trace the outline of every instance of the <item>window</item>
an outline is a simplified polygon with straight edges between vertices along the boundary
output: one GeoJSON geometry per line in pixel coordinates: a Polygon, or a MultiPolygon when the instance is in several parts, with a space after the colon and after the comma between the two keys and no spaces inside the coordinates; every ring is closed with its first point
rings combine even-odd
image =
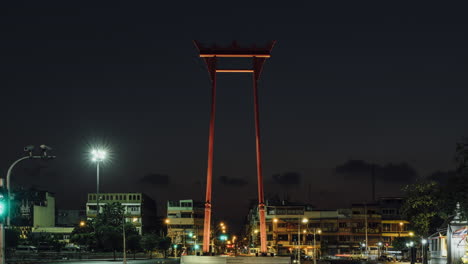
{"type": "Polygon", "coordinates": [[[192,203],[190,202],[181,202],[181,207],[192,207],[192,203]]]}
{"type": "Polygon", "coordinates": [[[271,234],[267,234],[267,241],[272,241],[273,239],[273,235],[271,234]]]}
{"type": "Polygon", "coordinates": [[[140,200],[140,195],[137,195],[137,200],[140,200]]]}
{"type": "Polygon", "coordinates": [[[347,223],[345,222],[339,222],[339,227],[342,228],[346,228],[347,227],[347,223]]]}
{"type": "Polygon", "coordinates": [[[192,218],[192,214],[190,213],[181,213],[181,218],[192,218]]]}
{"type": "Polygon", "coordinates": [[[339,241],[350,241],[350,236],[339,236],[339,241]]]}
{"type": "Polygon", "coordinates": [[[138,206],[128,206],[127,209],[128,212],[138,212],[140,211],[140,207],[138,206]]]}
{"type": "Polygon", "coordinates": [[[383,231],[391,231],[391,224],[385,224],[384,222],[383,227],[383,231]]]}
{"type": "Polygon", "coordinates": [[[279,242],[280,241],[288,241],[288,235],[286,234],[278,234],[277,238],[279,242]]]}

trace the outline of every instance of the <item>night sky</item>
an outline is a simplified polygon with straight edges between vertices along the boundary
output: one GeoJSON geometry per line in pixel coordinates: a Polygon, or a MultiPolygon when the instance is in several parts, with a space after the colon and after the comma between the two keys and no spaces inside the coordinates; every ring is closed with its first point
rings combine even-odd
{"type": "MultiPolygon", "coordinates": [[[[307,1],[10,1],[0,7],[0,74],[2,97],[0,106],[2,150],[0,154],[1,174],[5,175],[9,165],[23,154],[23,147],[30,144],[52,146],[57,159],[52,161],[26,161],[15,168],[12,178],[12,184],[43,189],[56,193],[58,208],[71,209],[84,207],[87,192],[95,192],[95,166],[89,161],[88,152],[92,146],[103,145],[111,150],[112,158],[101,169],[101,192],[145,192],[158,201],[161,216],[167,199],[204,199],[210,100],[210,83],[204,62],[199,57],[192,40],[229,45],[234,40],[247,45],[278,41],[266,63],[260,83],[260,107],[265,187],[266,196],[297,201],[308,201],[321,208],[331,208],[371,200],[370,164],[376,164],[377,196],[399,196],[403,185],[435,173],[453,170],[455,143],[468,133],[467,111],[468,23],[465,6],[416,4],[375,1],[372,5],[353,1],[314,4],[307,1]]],[[[214,218],[240,222],[247,211],[248,200],[256,198],[255,147],[251,75],[245,74],[225,75],[218,76],[218,100],[215,147],[214,218]]]]}

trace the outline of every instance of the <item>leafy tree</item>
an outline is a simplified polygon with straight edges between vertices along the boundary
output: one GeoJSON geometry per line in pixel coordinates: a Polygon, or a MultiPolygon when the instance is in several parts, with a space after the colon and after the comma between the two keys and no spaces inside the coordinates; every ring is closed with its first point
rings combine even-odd
{"type": "Polygon", "coordinates": [[[167,251],[171,246],[172,242],[170,238],[168,237],[159,237],[158,242],[157,248],[162,251],[163,251],[164,257],[165,259],[167,256],[167,251]]]}
{"type": "Polygon", "coordinates": [[[407,243],[411,240],[407,237],[395,237],[392,242],[392,246],[395,250],[400,251],[405,249],[406,247],[406,243],[407,243]]]}
{"type": "Polygon", "coordinates": [[[126,249],[132,252],[133,252],[134,258],[135,260],[135,255],[137,251],[141,249],[141,237],[136,229],[133,224],[129,223],[126,223],[125,225],[126,245],[126,249]]]}
{"type": "MultiPolygon", "coordinates": [[[[124,207],[119,203],[111,203],[103,206],[103,211],[93,221],[89,221],[85,226],[78,226],[73,230],[71,240],[76,243],[83,245],[86,245],[97,250],[109,251],[113,251],[114,255],[114,261],[116,258],[116,251],[122,250],[123,246],[123,229],[122,231],[124,216],[124,207]]],[[[128,248],[134,252],[139,249],[139,243],[140,237],[135,227],[130,223],[125,223],[126,241],[128,248]]]]}
{"type": "Polygon", "coordinates": [[[436,228],[443,222],[438,213],[441,204],[440,201],[440,187],[435,181],[428,181],[420,180],[414,184],[405,186],[403,189],[406,194],[406,200],[402,207],[403,213],[410,222],[417,234],[424,236],[428,236],[431,231],[436,228]]]}
{"type": "Polygon", "coordinates": [[[72,242],[79,245],[85,245],[89,247],[90,248],[96,249],[97,247],[97,243],[96,236],[94,230],[94,221],[90,220],[82,226],[77,226],[73,229],[70,240],[72,242]]]}
{"type": "Polygon", "coordinates": [[[141,241],[141,246],[144,250],[149,252],[150,254],[150,258],[152,258],[152,252],[156,249],[157,249],[159,244],[159,240],[158,236],[152,233],[148,234],[146,234],[142,236],[141,241]]]}

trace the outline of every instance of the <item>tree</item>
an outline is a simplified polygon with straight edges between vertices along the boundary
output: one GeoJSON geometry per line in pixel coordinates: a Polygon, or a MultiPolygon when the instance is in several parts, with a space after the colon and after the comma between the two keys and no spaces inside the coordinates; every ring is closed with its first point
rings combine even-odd
{"type": "Polygon", "coordinates": [[[167,251],[171,246],[172,242],[170,238],[168,237],[159,237],[158,242],[157,248],[163,251],[164,257],[165,259],[167,256],[167,251]]]}
{"type": "Polygon", "coordinates": [[[400,251],[404,250],[407,246],[405,245],[411,240],[407,237],[395,237],[392,242],[392,246],[394,249],[395,250],[400,251]]]}
{"type": "Polygon", "coordinates": [[[146,234],[142,236],[141,241],[141,247],[146,251],[150,253],[150,258],[152,258],[152,252],[157,248],[159,243],[159,239],[158,236],[152,233],[148,234],[146,234]]]}
{"type": "Polygon", "coordinates": [[[403,188],[403,190],[406,194],[406,200],[402,207],[403,213],[410,222],[416,233],[425,237],[426,237],[443,222],[438,213],[440,206],[440,187],[435,181],[426,181],[421,179],[414,184],[408,185],[403,188]]]}
{"type": "Polygon", "coordinates": [[[93,220],[91,220],[81,225],[79,225],[74,228],[71,235],[70,241],[76,244],[80,245],[84,245],[88,247],[89,248],[96,249],[97,247],[97,243],[96,236],[94,230],[94,225],[95,225],[93,220]]]}
{"type": "Polygon", "coordinates": [[[129,223],[126,223],[125,226],[126,244],[126,248],[134,254],[134,258],[135,260],[135,255],[137,251],[141,249],[141,237],[137,230],[136,229],[133,224],[129,223]]]}
{"type": "MultiPolygon", "coordinates": [[[[116,251],[123,249],[123,236],[124,208],[120,203],[111,203],[103,206],[103,211],[94,220],[90,221],[83,226],[78,226],[73,230],[71,240],[76,243],[88,246],[97,250],[108,251],[113,251],[114,255],[114,261],[116,258],[116,251]]],[[[139,243],[140,237],[135,227],[130,222],[125,224],[126,239],[129,249],[135,251],[139,249],[139,243]]]]}

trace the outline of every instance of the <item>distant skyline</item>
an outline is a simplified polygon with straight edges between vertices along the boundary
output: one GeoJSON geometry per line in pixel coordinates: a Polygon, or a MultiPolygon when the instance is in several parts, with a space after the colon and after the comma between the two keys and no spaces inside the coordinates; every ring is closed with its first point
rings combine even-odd
{"type": "MultiPolygon", "coordinates": [[[[227,44],[235,40],[248,45],[277,39],[271,58],[266,62],[259,85],[265,191],[266,197],[279,196],[307,202],[309,186],[311,203],[321,207],[340,207],[371,199],[369,164],[377,164],[377,196],[399,196],[403,185],[438,171],[443,173],[454,169],[455,143],[468,134],[466,118],[468,55],[467,18],[461,6],[406,3],[402,6],[377,2],[366,5],[347,2],[335,3],[240,1],[231,4],[217,1],[191,2],[138,3],[114,1],[47,2],[13,1],[5,4],[1,11],[0,74],[3,92],[1,110],[3,150],[0,154],[1,173],[5,176],[9,165],[22,155],[23,146],[46,144],[52,146],[56,160],[44,162],[28,161],[18,166],[11,177],[14,185],[33,186],[56,193],[58,208],[77,208],[86,202],[86,193],[95,192],[95,168],[86,155],[93,145],[107,145],[112,152],[112,161],[103,165],[101,172],[101,192],[145,192],[157,201],[161,216],[167,199],[204,200],[210,99],[210,85],[205,66],[191,41],[195,39],[209,43],[227,44]]],[[[213,217],[231,219],[239,224],[247,211],[248,199],[256,199],[255,152],[251,78],[247,75],[219,75],[215,146],[213,217]]]]}

